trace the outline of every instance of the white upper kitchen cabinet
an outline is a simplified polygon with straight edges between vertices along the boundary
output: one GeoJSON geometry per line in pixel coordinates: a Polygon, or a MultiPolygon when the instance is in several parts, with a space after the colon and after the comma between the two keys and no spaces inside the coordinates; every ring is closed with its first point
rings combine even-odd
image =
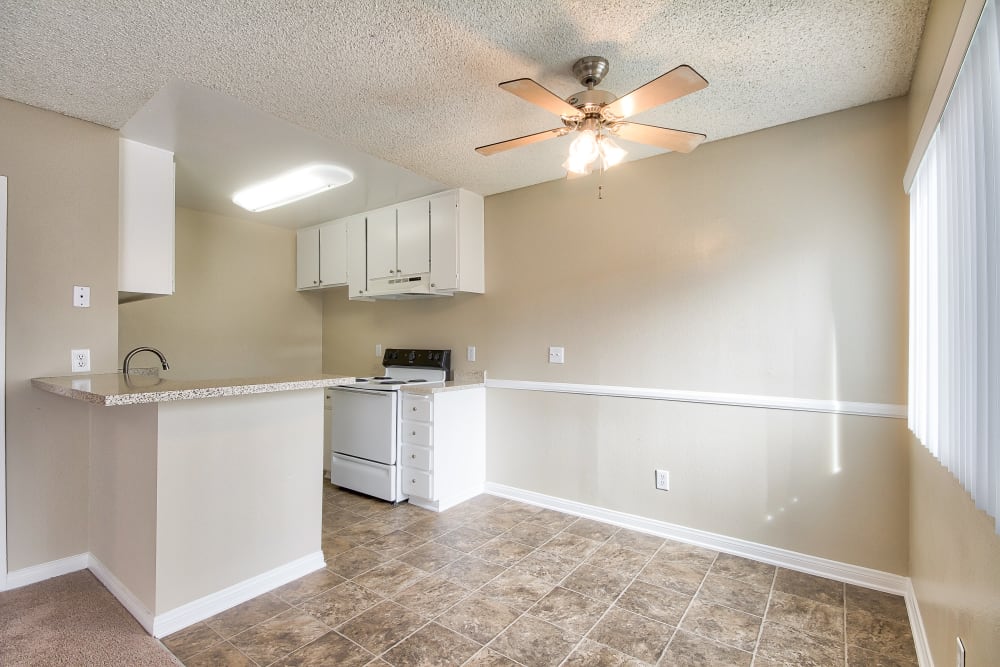
{"type": "Polygon", "coordinates": [[[349,299],[367,301],[373,300],[368,297],[366,243],[366,217],[363,213],[345,218],[347,246],[347,265],[348,293],[349,299]]]}
{"type": "Polygon", "coordinates": [[[396,207],[388,207],[369,212],[366,216],[367,242],[366,248],[367,266],[367,280],[391,278],[396,275],[397,262],[396,207]]]}
{"type": "Polygon", "coordinates": [[[440,291],[456,291],[485,293],[484,253],[484,214],[483,197],[460,188],[430,197],[431,288],[440,291]]]}
{"type": "Polygon", "coordinates": [[[296,288],[300,290],[346,285],[348,280],[347,235],[347,220],[337,220],[298,230],[297,239],[296,288]]]}
{"type": "Polygon", "coordinates": [[[319,257],[320,283],[323,287],[346,285],[348,280],[347,229],[347,220],[339,220],[321,226],[319,230],[320,252],[319,257]]]}
{"type": "Polygon", "coordinates": [[[120,303],[174,293],[175,229],[175,172],[172,152],[120,137],[119,144],[119,264],[118,287],[120,303]]]}
{"type": "Polygon", "coordinates": [[[426,273],[430,270],[431,255],[429,205],[428,200],[417,200],[400,204],[397,208],[397,275],[410,275],[426,273]]]}
{"type": "Polygon", "coordinates": [[[297,243],[296,286],[298,290],[314,288],[319,286],[320,255],[320,236],[318,227],[297,230],[297,243]]]}

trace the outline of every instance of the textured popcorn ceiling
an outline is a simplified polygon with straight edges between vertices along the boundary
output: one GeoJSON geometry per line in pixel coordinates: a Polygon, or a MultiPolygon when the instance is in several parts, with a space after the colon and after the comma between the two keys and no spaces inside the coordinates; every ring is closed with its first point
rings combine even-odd
{"type": "MultiPolygon", "coordinates": [[[[6,3],[0,15],[0,96],[119,129],[163,87],[175,79],[223,93],[261,111],[445,185],[491,194],[558,178],[570,139],[565,137],[486,158],[475,153],[473,147],[559,126],[559,119],[497,88],[498,81],[530,76],[563,97],[581,89],[570,73],[572,63],[583,55],[604,55],[611,65],[602,87],[620,96],[681,63],[690,64],[710,82],[709,88],[635,117],[640,122],[701,132],[711,141],[907,93],[928,0],[701,0],[596,2],[520,0],[391,0],[325,2],[318,0],[113,1],[33,0],[6,3]]],[[[632,160],[661,152],[622,141],[632,160]]]]}

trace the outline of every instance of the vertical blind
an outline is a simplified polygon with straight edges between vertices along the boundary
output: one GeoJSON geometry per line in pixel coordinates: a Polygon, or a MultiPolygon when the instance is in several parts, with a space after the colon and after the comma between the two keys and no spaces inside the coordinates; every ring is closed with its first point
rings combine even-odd
{"type": "Polygon", "coordinates": [[[1000,311],[1000,233],[997,228],[1000,204],[1000,23],[994,0],[988,0],[942,117],[915,176],[910,194],[909,426],[915,435],[970,492],[978,508],[990,513],[1000,534],[1000,311]]]}

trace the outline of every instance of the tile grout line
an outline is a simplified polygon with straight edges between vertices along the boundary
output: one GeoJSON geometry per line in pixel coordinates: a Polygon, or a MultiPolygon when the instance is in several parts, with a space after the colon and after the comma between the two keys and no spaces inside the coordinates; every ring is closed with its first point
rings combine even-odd
{"type": "Polygon", "coordinates": [[[775,589],[778,571],[776,566],[772,579],[771,585],[769,589],[767,602],[765,606],[764,614],[761,619],[761,624],[752,654],[751,667],[755,665],[759,656],[759,649],[764,630],[764,626],[767,620],[767,615],[770,610],[771,603],[775,589]]]}

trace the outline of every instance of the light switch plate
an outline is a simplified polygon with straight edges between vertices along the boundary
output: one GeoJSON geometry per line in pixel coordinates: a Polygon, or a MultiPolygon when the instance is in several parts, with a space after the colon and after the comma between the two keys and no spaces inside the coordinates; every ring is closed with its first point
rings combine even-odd
{"type": "Polygon", "coordinates": [[[472,362],[476,361],[476,346],[468,346],[467,351],[467,361],[472,362]]]}
{"type": "Polygon", "coordinates": [[[563,364],[565,358],[564,351],[564,347],[549,346],[549,363],[556,364],[563,364]]]}
{"type": "Polygon", "coordinates": [[[375,347],[375,353],[377,358],[381,359],[383,355],[382,346],[381,344],[376,344],[375,347]]]}

